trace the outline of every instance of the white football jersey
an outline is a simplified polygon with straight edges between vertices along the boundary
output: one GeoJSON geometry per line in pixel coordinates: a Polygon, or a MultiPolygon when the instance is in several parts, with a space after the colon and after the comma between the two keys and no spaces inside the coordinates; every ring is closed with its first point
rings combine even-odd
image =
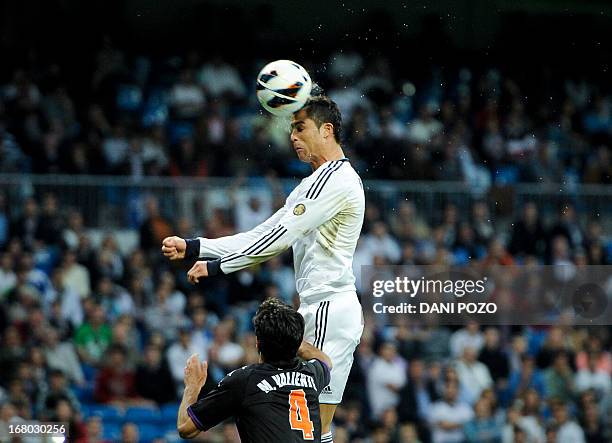
{"type": "Polygon", "coordinates": [[[355,291],[355,279],[352,269],[353,256],[363,223],[365,207],[365,197],[361,180],[346,158],[325,163],[299,184],[286,199],[285,205],[263,223],[247,232],[216,239],[200,238],[200,257],[221,258],[220,270],[224,273],[231,273],[267,260],[292,246],[296,280],[296,288],[301,300],[308,303],[317,301],[337,292],[355,291]]]}

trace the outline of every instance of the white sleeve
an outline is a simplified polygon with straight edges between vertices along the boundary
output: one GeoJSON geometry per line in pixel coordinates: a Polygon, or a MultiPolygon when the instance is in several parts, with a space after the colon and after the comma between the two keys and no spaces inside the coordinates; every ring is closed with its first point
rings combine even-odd
{"type": "Polygon", "coordinates": [[[310,188],[301,192],[297,197],[291,207],[286,207],[286,211],[275,225],[251,239],[238,250],[221,257],[220,266],[221,271],[226,274],[237,271],[269,259],[281,253],[290,247],[297,240],[331,219],[345,207],[349,188],[343,184],[341,177],[334,176],[335,180],[329,180],[329,175],[320,174],[310,188]]]}
{"type": "Polygon", "coordinates": [[[215,239],[211,239],[199,237],[200,243],[199,257],[215,258],[219,258],[242,249],[245,245],[255,240],[270,229],[275,226],[285,213],[285,207],[283,207],[262,223],[249,231],[215,239]]]}

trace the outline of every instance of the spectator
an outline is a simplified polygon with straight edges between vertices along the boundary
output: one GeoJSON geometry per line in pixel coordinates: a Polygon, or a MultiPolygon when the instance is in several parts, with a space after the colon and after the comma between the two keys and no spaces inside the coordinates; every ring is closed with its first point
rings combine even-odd
{"type": "Polygon", "coordinates": [[[429,421],[432,428],[432,443],[459,443],[464,441],[463,427],[473,418],[474,414],[472,409],[469,405],[457,401],[458,395],[458,385],[453,382],[448,382],[445,388],[443,399],[433,404],[429,414],[429,421]]]}
{"type": "Polygon", "coordinates": [[[534,360],[532,356],[524,354],[521,359],[521,365],[520,369],[512,372],[508,381],[508,384],[503,396],[507,405],[517,394],[523,392],[528,389],[533,389],[541,395],[545,393],[545,387],[543,375],[541,373],[535,366],[534,360]]]}
{"type": "Polygon", "coordinates": [[[80,418],[78,411],[74,409],[70,401],[62,398],[57,400],[55,407],[54,412],[51,416],[49,421],[56,422],[67,423],[67,427],[69,430],[70,437],[77,441],[83,437],[86,433],[86,429],[80,418]]]}
{"type": "Polygon", "coordinates": [[[370,233],[365,235],[363,241],[363,247],[370,252],[368,253],[372,256],[382,255],[389,263],[397,263],[401,257],[401,250],[397,242],[388,232],[387,225],[383,222],[379,221],[374,224],[370,233]]]}
{"type": "Polygon", "coordinates": [[[118,285],[114,284],[110,277],[104,276],[99,280],[96,293],[96,297],[100,302],[107,314],[107,318],[113,321],[123,315],[133,315],[135,311],[134,303],[130,293],[118,285]]]}
{"type": "Polygon", "coordinates": [[[406,382],[405,363],[402,358],[397,355],[396,346],[392,342],[387,342],[382,345],[379,351],[379,356],[376,357],[368,370],[367,377],[367,387],[370,399],[372,416],[379,419],[385,410],[391,407],[396,407],[400,401],[399,392],[406,382]]]}
{"type": "Polygon", "coordinates": [[[477,355],[477,351],[473,348],[469,346],[464,346],[462,358],[457,361],[456,366],[457,374],[459,378],[461,388],[465,391],[468,396],[468,400],[470,404],[474,404],[481,394],[483,390],[493,386],[493,381],[488,368],[482,363],[476,360],[477,355]]]}
{"type": "Polygon", "coordinates": [[[210,361],[214,364],[219,365],[226,374],[242,365],[244,357],[244,349],[232,339],[232,327],[231,323],[224,321],[217,325],[214,332],[214,339],[209,351],[210,361]]]}
{"type": "Polygon", "coordinates": [[[146,405],[150,405],[151,402],[139,397],[136,388],[135,373],[126,366],[127,356],[127,349],[120,345],[113,345],[108,348],[106,355],[106,363],[97,375],[94,393],[94,397],[97,402],[113,405],[122,408],[130,406],[146,405]]]}
{"type": "Polygon", "coordinates": [[[484,364],[489,370],[494,381],[497,385],[502,386],[506,383],[510,373],[508,358],[505,352],[500,349],[500,343],[499,330],[492,327],[485,328],[484,339],[484,345],[478,356],[478,360],[484,364]]]}
{"type": "Polygon", "coordinates": [[[499,443],[501,439],[501,430],[499,420],[492,416],[490,405],[486,399],[480,398],[474,406],[474,418],[464,426],[464,431],[467,443],[499,443]]]}
{"type": "Polygon", "coordinates": [[[548,397],[560,399],[562,401],[566,402],[571,400],[574,392],[574,377],[568,362],[568,355],[563,351],[559,351],[553,359],[551,367],[550,367],[544,371],[545,390],[548,397]]]}
{"type": "Polygon", "coordinates": [[[73,209],[68,212],[67,221],[67,227],[63,230],[62,234],[62,238],[64,243],[68,249],[75,251],[79,245],[79,239],[81,235],[84,235],[83,219],[82,214],[77,210],[73,209]]]}
{"type": "Polygon", "coordinates": [[[419,117],[409,124],[408,135],[410,141],[421,144],[428,144],[432,143],[434,137],[442,132],[443,128],[442,123],[435,118],[436,110],[438,109],[437,104],[433,102],[429,102],[421,107],[419,111],[419,117]]]}
{"type": "Polygon", "coordinates": [[[569,417],[567,404],[560,402],[554,404],[552,408],[554,424],[557,428],[557,443],[585,443],[584,433],[581,427],[569,417]]]}
{"type": "Polygon", "coordinates": [[[434,384],[426,377],[424,361],[418,359],[414,359],[410,361],[408,369],[408,379],[399,393],[398,416],[400,423],[411,423],[415,425],[419,435],[424,436],[428,435],[426,424],[428,414],[432,403],[437,399],[437,395],[434,384]]]}
{"type": "Polygon", "coordinates": [[[196,84],[193,71],[189,69],[185,69],[181,72],[179,81],[173,86],[170,92],[169,102],[174,116],[178,119],[194,120],[203,110],[206,104],[206,98],[200,86],[196,84]]]}
{"type": "Polygon", "coordinates": [[[172,235],[172,229],[170,224],[160,213],[158,203],[158,201],[155,197],[149,196],[146,201],[146,207],[147,217],[140,227],[140,247],[145,251],[150,252],[154,249],[157,253],[158,248],[164,238],[172,235]]]}
{"type": "Polygon", "coordinates": [[[484,338],[481,332],[480,332],[478,323],[472,320],[469,320],[464,328],[460,329],[453,333],[450,339],[450,346],[451,354],[455,359],[462,355],[465,347],[469,347],[473,349],[478,353],[484,344],[484,338]]]}
{"type": "Polygon", "coordinates": [[[101,418],[98,416],[93,415],[93,416],[88,417],[85,423],[86,430],[85,431],[85,435],[80,439],[75,441],[78,443],[110,443],[110,441],[103,438],[103,424],[101,418]]]}
{"type": "Polygon", "coordinates": [[[194,347],[191,337],[190,328],[184,326],[179,329],[178,341],[172,344],[168,349],[166,355],[167,360],[174,382],[177,387],[177,394],[182,390],[183,382],[184,368],[188,358],[192,355],[200,351],[194,347]]]}
{"type": "Polygon", "coordinates": [[[121,438],[120,443],[139,443],[140,439],[139,434],[139,430],[136,424],[129,422],[123,425],[121,429],[121,438]]]}
{"type": "Polygon", "coordinates": [[[140,397],[151,400],[160,405],[171,402],[176,400],[176,391],[173,379],[166,361],[162,359],[162,352],[157,346],[149,344],[145,349],[143,361],[139,364],[135,374],[136,392],[140,397]]]}
{"type": "Polygon", "coordinates": [[[102,305],[94,305],[88,318],[76,331],[74,340],[77,347],[77,351],[82,361],[92,366],[96,366],[100,363],[103,356],[111,342],[112,336],[112,331],[106,322],[106,314],[102,305]]]}
{"type": "Polygon", "coordinates": [[[238,72],[234,67],[226,63],[219,57],[215,57],[211,62],[204,65],[198,74],[198,81],[210,97],[216,99],[224,96],[230,99],[242,99],[246,94],[246,89],[238,72]]]}
{"type": "Polygon", "coordinates": [[[40,219],[40,223],[37,230],[36,238],[41,240],[47,244],[54,245],[59,245],[60,237],[63,227],[63,223],[59,211],[59,204],[56,196],[52,193],[48,193],[44,196],[42,212],[40,219]]]}
{"type": "Polygon", "coordinates": [[[77,262],[77,258],[76,253],[70,250],[65,250],[62,262],[62,277],[64,286],[73,290],[82,298],[88,297],[91,293],[90,273],[86,267],[77,262]]]}
{"type": "Polygon", "coordinates": [[[256,195],[236,195],[238,191],[234,191],[234,217],[236,224],[236,230],[239,232],[246,232],[260,224],[268,218],[273,213],[270,200],[261,197],[256,195]]]}
{"type": "Polygon", "coordinates": [[[14,223],[10,230],[12,235],[20,239],[26,248],[32,248],[34,244],[41,220],[40,220],[38,204],[34,198],[28,198],[23,204],[23,211],[21,215],[14,223]]]}
{"type": "Polygon", "coordinates": [[[605,428],[604,421],[600,419],[596,404],[591,403],[587,405],[583,412],[584,416],[583,421],[581,425],[584,431],[585,438],[588,443],[605,443],[606,441],[605,428]]]}
{"type": "Polygon", "coordinates": [[[53,269],[51,283],[55,294],[53,302],[60,305],[61,320],[69,322],[71,328],[75,328],[82,323],[84,315],[81,302],[82,300],[80,295],[73,288],[65,286],[64,279],[64,269],[60,268],[53,269]]]}
{"type": "Polygon", "coordinates": [[[571,204],[566,204],[561,209],[559,215],[558,222],[549,232],[548,237],[552,240],[559,236],[563,237],[567,240],[570,250],[574,251],[577,249],[582,247],[584,236],[584,234],[578,222],[574,206],[571,204]]]}
{"type": "Polygon", "coordinates": [[[604,397],[611,389],[611,385],[610,372],[604,370],[598,369],[598,365],[600,353],[594,352],[590,352],[588,355],[588,368],[580,369],[576,375],[575,381],[576,391],[581,392],[592,389],[598,394],[600,398],[604,397]]]}
{"type": "Polygon", "coordinates": [[[37,405],[37,409],[42,416],[50,419],[57,407],[59,402],[62,400],[68,401],[72,411],[78,412],[80,409],[80,405],[77,399],[67,386],[67,380],[65,374],[60,370],[51,370],[48,377],[49,382],[48,385],[43,384],[38,394],[37,405]]]}
{"type": "Polygon", "coordinates": [[[513,225],[510,243],[508,250],[511,254],[521,256],[543,256],[546,247],[545,242],[546,234],[538,214],[538,208],[534,202],[527,202],[523,208],[522,218],[514,222],[513,225]]]}
{"type": "Polygon", "coordinates": [[[67,341],[61,342],[57,331],[53,328],[48,328],[45,333],[45,342],[44,351],[47,362],[50,369],[60,371],[73,382],[79,385],[83,385],[85,381],[84,375],[79,362],[77,354],[72,343],[67,341]]]}
{"type": "Polygon", "coordinates": [[[14,271],[14,261],[12,256],[8,252],[0,253],[0,300],[4,300],[7,293],[11,291],[15,287],[17,280],[16,275],[14,271]]]}

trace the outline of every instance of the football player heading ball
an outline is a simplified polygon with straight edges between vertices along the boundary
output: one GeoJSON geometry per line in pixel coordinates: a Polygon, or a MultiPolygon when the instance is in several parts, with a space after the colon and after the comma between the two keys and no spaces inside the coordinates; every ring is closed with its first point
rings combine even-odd
{"type": "Polygon", "coordinates": [[[249,231],[215,239],[202,238],[184,239],[174,236],[163,239],[162,252],[169,260],[207,258],[196,262],[188,272],[188,279],[195,284],[202,278],[207,278],[238,271],[271,258],[292,247],[296,280],[296,288],[300,298],[299,310],[305,321],[304,339],[325,352],[334,363],[329,384],[320,395],[322,431],[322,443],[332,442],[331,424],[336,407],[341,401],[353,360],[353,353],[360,340],[363,329],[362,309],[356,294],[352,264],[353,256],[364,219],[365,197],[361,180],[344,154],[340,144],[342,121],[338,106],[327,96],[310,97],[302,108],[293,114],[291,125],[291,143],[299,159],[310,164],[313,170],[288,196],[284,206],[263,223],[249,231]]]}

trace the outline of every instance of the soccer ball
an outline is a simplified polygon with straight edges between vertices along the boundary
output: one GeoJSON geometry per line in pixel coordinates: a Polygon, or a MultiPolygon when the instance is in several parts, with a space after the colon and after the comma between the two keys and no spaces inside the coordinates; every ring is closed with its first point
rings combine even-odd
{"type": "Polygon", "coordinates": [[[308,73],[301,65],[289,60],[278,60],[268,64],[258,73],[256,91],[258,100],[265,109],[274,115],[284,117],[288,117],[303,107],[310,95],[312,87],[312,82],[308,73]]]}

